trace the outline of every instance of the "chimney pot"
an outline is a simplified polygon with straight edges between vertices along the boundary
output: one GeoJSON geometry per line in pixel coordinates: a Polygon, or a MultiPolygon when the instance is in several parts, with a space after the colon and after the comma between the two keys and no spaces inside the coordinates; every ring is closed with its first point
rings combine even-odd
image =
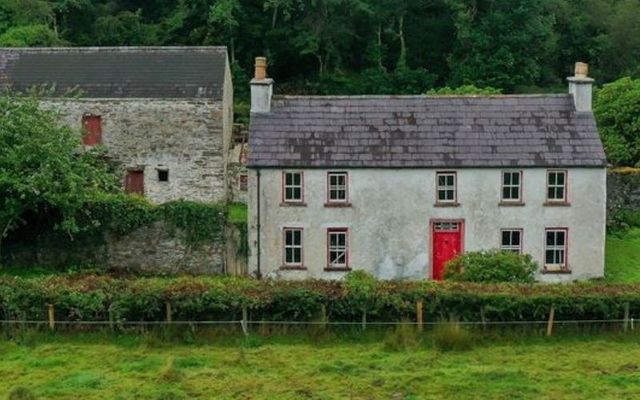
{"type": "Polygon", "coordinates": [[[588,64],[586,63],[580,62],[576,62],[575,67],[574,73],[576,77],[582,78],[586,78],[588,75],[588,64]]]}
{"type": "Polygon", "coordinates": [[[255,60],[255,73],[254,78],[257,80],[262,80],[266,79],[267,61],[266,57],[256,57],[255,60]]]}

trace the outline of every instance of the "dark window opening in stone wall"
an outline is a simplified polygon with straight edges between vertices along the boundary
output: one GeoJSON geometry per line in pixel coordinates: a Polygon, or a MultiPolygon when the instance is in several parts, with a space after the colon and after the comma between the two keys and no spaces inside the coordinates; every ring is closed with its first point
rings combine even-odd
{"type": "Polygon", "coordinates": [[[169,180],[169,171],[167,170],[158,170],[158,181],[163,182],[168,182],[169,180]]]}
{"type": "Polygon", "coordinates": [[[240,191],[247,191],[248,189],[248,177],[246,174],[242,174],[239,178],[239,187],[240,191]]]}

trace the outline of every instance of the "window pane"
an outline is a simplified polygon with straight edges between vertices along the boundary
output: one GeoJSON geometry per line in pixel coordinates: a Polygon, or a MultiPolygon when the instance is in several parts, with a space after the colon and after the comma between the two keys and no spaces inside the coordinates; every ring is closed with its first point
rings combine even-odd
{"type": "Polygon", "coordinates": [[[554,188],[550,187],[546,190],[548,191],[547,195],[548,199],[555,199],[555,192],[554,188]]]}
{"type": "Polygon", "coordinates": [[[554,243],[558,246],[564,246],[565,242],[565,232],[561,231],[557,231],[559,232],[556,232],[556,243],[554,243]]]}
{"type": "Polygon", "coordinates": [[[289,230],[285,231],[285,243],[288,245],[292,245],[293,243],[293,231],[289,230]]]}
{"type": "Polygon", "coordinates": [[[556,196],[555,198],[560,200],[563,199],[564,199],[564,188],[562,187],[557,187],[555,192],[556,196]]]}
{"type": "Polygon", "coordinates": [[[519,246],[521,242],[519,241],[521,240],[520,236],[521,232],[519,231],[512,231],[511,234],[511,243],[515,246],[519,246]]]}
{"type": "Polygon", "coordinates": [[[292,189],[292,198],[296,200],[302,199],[301,198],[301,188],[297,188],[297,187],[292,189]]]}
{"type": "Polygon", "coordinates": [[[501,242],[503,246],[508,246],[510,243],[510,231],[503,231],[502,234],[502,242],[501,242]]]}
{"type": "Polygon", "coordinates": [[[547,250],[545,253],[545,264],[554,264],[554,260],[553,251],[551,250],[547,250]]]}
{"type": "Polygon", "coordinates": [[[300,245],[301,243],[301,230],[296,230],[294,231],[293,232],[293,243],[296,245],[300,245]]]}
{"type": "Polygon", "coordinates": [[[548,174],[548,184],[551,185],[555,185],[556,183],[556,173],[552,173],[554,172],[548,174]]]}
{"type": "Polygon", "coordinates": [[[291,188],[286,188],[285,191],[285,199],[292,199],[293,197],[293,189],[291,188]]]}
{"type": "Polygon", "coordinates": [[[506,187],[504,187],[503,190],[503,199],[510,199],[510,188],[506,187]]]}
{"type": "Polygon", "coordinates": [[[439,186],[443,186],[446,185],[446,177],[442,175],[439,175],[438,178],[438,184],[439,186]]]}
{"type": "Polygon", "coordinates": [[[301,185],[301,175],[300,173],[296,173],[294,174],[293,175],[293,181],[295,186],[301,185]]]}
{"type": "Polygon", "coordinates": [[[285,176],[285,185],[289,186],[290,185],[293,183],[293,179],[292,174],[288,173],[286,173],[285,176]]]}
{"type": "Polygon", "coordinates": [[[301,261],[301,253],[302,249],[300,248],[294,248],[293,251],[293,262],[296,263],[300,263],[301,261]]]}
{"type": "Polygon", "coordinates": [[[446,200],[446,191],[443,190],[439,190],[438,193],[438,199],[441,200],[446,200]]]}
{"type": "Polygon", "coordinates": [[[503,173],[503,185],[509,185],[511,181],[510,178],[510,174],[508,173],[503,173]]]}
{"type": "Polygon", "coordinates": [[[454,181],[454,175],[448,175],[447,178],[447,184],[450,186],[454,186],[455,182],[454,181]]]}
{"type": "Polygon", "coordinates": [[[286,248],[285,251],[285,262],[288,263],[293,263],[293,249],[291,248],[286,248]]]}
{"type": "Polygon", "coordinates": [[[514,185],[519,185],[520,183],[520,173],[512,173],[511,176],[511,183],[514,185]]]}
{"type": "Polygon", "coordinates": [[[511,190],[510,198],[513,199],[518,199],[519,197],[519,191],[518,187],[513,187],[509,190],[511,190]]]}
{"type": "Polygon", "coordinates": [[[554,236],[554,232],[547,232],[546,237],[546,242],[547,246],[553,246],[555,242],[554,236]]]}
{"type": "Polygon", "coordinates": [[[447,190],[446,192],[447,194],[446,199],[449,200],[454,200],[454,191],[452,190],[447,190]]]}
{"type": "Polygon", "coordinates": [[[563,173],[557,173],[556,176],[556,183],[559,185],[564,185],[565,181],[565,174],[563,173]]]}

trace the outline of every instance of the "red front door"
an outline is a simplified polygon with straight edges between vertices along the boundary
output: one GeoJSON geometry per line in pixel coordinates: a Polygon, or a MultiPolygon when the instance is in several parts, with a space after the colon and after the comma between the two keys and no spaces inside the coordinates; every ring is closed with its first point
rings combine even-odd
{"type": "Polygon", "coordinates": [[[125,180],[125,193],[136,193],[144,196],[144,172],[137,170],[131,170],[127,172],[125,180]]]}
{"type": "Polygon", "coordinates": [[[432,236],[433,241],[432,245],[433,257],[433,280],[442,280],[444,273],[444,264],[461,252],[462,238],[462,222],[446,222],[434,222],[432,236]]]}

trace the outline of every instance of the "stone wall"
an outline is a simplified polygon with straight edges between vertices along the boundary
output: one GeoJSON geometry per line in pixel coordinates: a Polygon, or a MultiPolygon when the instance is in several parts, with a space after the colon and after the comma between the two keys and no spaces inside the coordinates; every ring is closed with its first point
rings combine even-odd
{"type": "Polygon", "coordinates": [[[121,166],[123,182],[126,170],[144,170],[144,195],[153,202],[158,203],[181,199],[209,202],[226,201],[226,157],[228,145],[224,143],[230,139],[229,114],[229,106],[221,102],[203,100],[157,99],[52,99],[42,102],[43,108],[57,110],[63,119],[72,127],[80,129],[83,114],[101,115],[102,127],[102,142],[112,157],[121,166]],[[169,182],[159,181],[158,170],[169,170],[169,182]]]}
{"type": "Polygon", "coordinates": [[[157,222],[151,225],[143,227],[121,237],[109,235],[102,239],[77,237],[72,240],[61,233],[51,233],[17,241],[8,240],[3,244],[2,264],[19,267],[45,266],[64,269],[74,266],[103,268],[110,271],[122,271],[155,274],[174,274],[178,273],[201,274],[219,274],[225,271],[226,239],[216,243],[191,246],[187,244],[182,233],[163,222],[157,222]]]}
{"type": "Polygon", "coordinates": [[[615,214],[615,212],[622,209],[627,210],[640,210],[640,169],[628,168],[614,169],[608,172],[607,183],[607,211],[609,219],[615,214]]]}

